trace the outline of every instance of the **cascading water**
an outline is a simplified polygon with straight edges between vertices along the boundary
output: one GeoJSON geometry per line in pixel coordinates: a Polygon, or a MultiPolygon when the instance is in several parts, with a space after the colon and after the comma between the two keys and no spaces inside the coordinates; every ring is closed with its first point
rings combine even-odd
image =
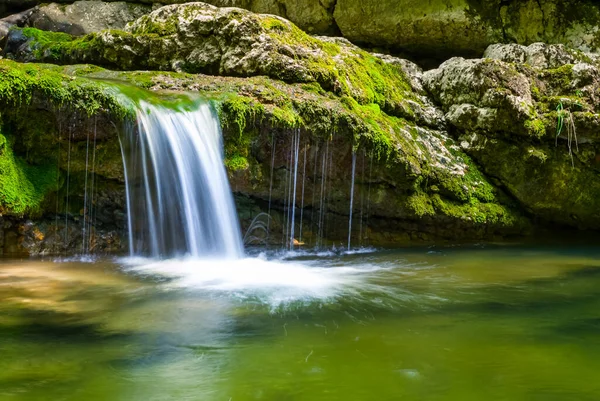
{"type": "Polygon", "coordinates": [[[122,145],[126,182],[130,252],[132,256],[142,255],[160,258],[179,256],[222,258],[235,259],[243,256],[242,237],[229,183],[224,166],[222,136],[218,119],[212,107],[205,103],[199,104],[192,109],[171,109],[139,100],[137,104],[137,129],[133,126],[126,132],[122,145]]]}

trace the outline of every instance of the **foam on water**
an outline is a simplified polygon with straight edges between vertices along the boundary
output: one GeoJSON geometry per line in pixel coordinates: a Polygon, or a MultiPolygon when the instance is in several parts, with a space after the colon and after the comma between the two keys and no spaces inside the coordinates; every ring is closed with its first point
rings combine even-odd
{"type": "Polygon", "coordinates": [[[325,267],[289,261],[268,260],[263,257],[232,260],[190,258],[162,260],[142,259],[144,258],[124,258],[121,263],[127,271],[139,274],[151,275],[169,279],[167,286],[205,292],[218,293],[239,298],[257,298],[274,306],[283,303],[302,301],[327,300],[352,292],[364,286],[369,275],[380,268],[372,265],[325,267]]]}

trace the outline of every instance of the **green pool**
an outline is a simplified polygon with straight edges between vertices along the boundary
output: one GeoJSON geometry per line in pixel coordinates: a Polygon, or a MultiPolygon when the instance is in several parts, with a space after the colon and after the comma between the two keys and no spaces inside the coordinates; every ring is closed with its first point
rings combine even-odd
{"type": "Polygon", "coordinates": [[[3,260],[0,266],[0,401],[41,400],[175,400],[228,401],[423,400],[598,401],[600,393],[600,249],[590,247],[476,246],[367,251],[344,255],[331,252],[288,255],[260,255],[240,261],[178,261],[156,262],[144,260],[3,260]]]}

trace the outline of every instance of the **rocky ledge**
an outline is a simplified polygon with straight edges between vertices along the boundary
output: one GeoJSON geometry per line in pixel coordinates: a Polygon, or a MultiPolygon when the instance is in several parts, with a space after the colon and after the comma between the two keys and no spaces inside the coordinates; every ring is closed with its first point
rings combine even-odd
{"type": "Polygon", "coordinates": [[[281,213],[287,209],[286,188],[293,137],[301,137],[306,234],[338,242],[347,237],[352,161],[356,160],[354,215],[361,230],[352,233],[357,243],[397,244],[414,240],[503,238],[527,234],[540,227],[558,226],[600,230],[598,211],[598,101],[599,64],[595,56],[558,45],[492,45],[481,59],[452,58],[436,69],[424,72],[410,61],[365,51],[344,40],[309,36],[286,19],[233,8],[217,8],[200,2],[161,7],[129,24],[124,30],[106,30],[79,37],[29,28],[10,29],[4,55],[17,61],[0,61],[0,102],[5,106],[2,111],[3,161],[15,171],[12,181],[0,180],[0,204],[13,239],[9,248],[41,253],[77,247],[82,234],[60,235],[55,233],[69,227],[88,227],[82,207],[84,194],[83,176],[89,176],[90,139],[102,162],[93,173],[101,201],[96,206],[102,216],[92,224],[99,234],[98,249],[113,250],[121,246],[117,239],[124,223],[122,166],[118,145],[118,128],[132,116],[120,93],[134,91],[135,86],[158,93],[194,91],[216,105],[224,128],[226,161],[244,228],[261,212],[272,210],[273,230],[282,229],[281,213]],[[13,202],[8,194],[33,187],[35,194],[13,202]],[[18,62],[48,62],[61,65],[22,64],[18,62]],[[127,83],[129,89],[117,88],[115,81],[127,83]],[[35,176],[48,185],[36,185],[35,176]],[[30,217],[35,223],[23,224],[30,217]]]}

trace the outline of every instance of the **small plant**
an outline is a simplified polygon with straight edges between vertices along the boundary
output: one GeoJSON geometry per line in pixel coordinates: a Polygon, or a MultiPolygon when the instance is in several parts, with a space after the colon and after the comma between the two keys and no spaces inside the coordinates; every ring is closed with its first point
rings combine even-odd
{"type": "Polygon", "coordinates": [[[578,152],[578,143],[576,133],[576,129],[572,113],[569,108],[565,108],[561,100],[557,107],[557,132],[556,136],[555,141],[556,146],[558,146],[558,138],[565,129],[567,133],[567,142],[569,154],[572,163],[572,167],[574,168],[573,147],[573,142],[575,143],[575,147],[578,152]]]}

